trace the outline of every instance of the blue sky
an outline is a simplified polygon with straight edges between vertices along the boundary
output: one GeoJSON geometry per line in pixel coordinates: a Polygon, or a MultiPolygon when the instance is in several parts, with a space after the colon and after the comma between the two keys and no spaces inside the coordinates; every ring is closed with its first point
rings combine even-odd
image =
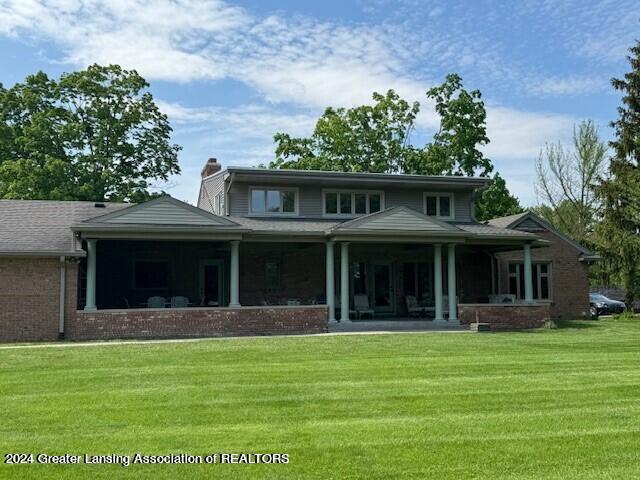
{"type": "Polygon", "coordinates": [[[612,137],[608,122],[615,118],[619,97],[609,86],[609,79],[627,71],[626,51],[640,35],[640,3],[636,0],[534,0],[512,1],[348,0],[300,1],[252,0],[227,1],[165,0],[0,0],[0,80],[7,88],[40,68],[53,76],[94,63],[118,63],[127,68],[135,68],[152,83],[151,91],[172,122],[175,142],[184,146],[180,159],[183,174],[162,187],[176,197],[192,202],[196,201],[201,166],[208,157],[215,156],[225,165],[253,165],[273,159],[273,134],[279,130],[296,135],[308,135],[325,106],[348,106],[369,102],[373,91],[397,90],[404,98],[424,103],[414,140],[422,145],[439,123],[431,104],[425,101],[424,92],[450,72],[460,73],[467,89],[480,88],[487,106],[490,144],[485,150],[524,205],[535,205],[533,163],[544,142],[570,142],[573,125],[583,119],[593,118],[605,139],[612,137]]]}

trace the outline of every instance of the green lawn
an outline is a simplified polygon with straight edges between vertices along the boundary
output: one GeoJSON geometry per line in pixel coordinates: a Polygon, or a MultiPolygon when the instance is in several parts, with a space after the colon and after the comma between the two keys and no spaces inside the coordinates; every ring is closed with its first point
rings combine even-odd
{"type": "Polygon", "coordinates": [[[195,342],[50,348],[0,349],[0,452],[122,454],[204,453],[289,453],[289,465],[171,465],[92,466],[0,465],[0,478],[114,478],[114,474],[138,478],[190,478],[197,476],[245,478],[563,478],[640,478],[640,319],[610,319],[597,322],[573,322],[559,329],[524,333],[476,334],[439,333],[209,340],[195,342]]]}

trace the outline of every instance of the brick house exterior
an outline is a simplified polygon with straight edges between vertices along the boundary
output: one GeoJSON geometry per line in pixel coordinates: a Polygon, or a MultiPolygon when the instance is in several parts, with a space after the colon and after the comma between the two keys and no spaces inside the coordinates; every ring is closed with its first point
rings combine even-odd
{"type": "MultiPolygon", "coordinates": [[[[551,288],[548,301],[550,308],[551,319],[565,319],[588,318],[589,314],[589,290],[588,269],[589,263],[598,259],[591,252],[562,235],[544,220],[531,212],[492,220],[490,223],[533,233],[549,243],[546,248],[532,250],[532,262],[537,263],[548,263],[550,267],[551,288]]],[[[500,290],[509,293],[509,264],[523,261],[522,253],[517,251],[498,253],[500,290]]]]}
{"type": "Polygon", "coordinates": [[[480,223],[473,218],[475,192],[489,181],[481,178],[274,170],[231,167],[222,171],[214,158],[203,169],[198,208],[167,196],[136,205],[112,203],[0,200],[0,341],[84,340],[91,339],[291,334],[326,332],[332,322],[419,315],[452,325],[465,325],[479,319],[499,329],[539,327],[549,317],[580,317],[588,308],[586,265],[595,258],[590,252],[558,234],[539,218],[527,214],[480,223]],[[512,306],[496,305],[513,285],[510,264],[518,262],[518,287],[512,306]],[[552,292],[549,299],[537,298],[548,286],[552,292]],[[538,262],[549,262],[543,272],[538,262]]]}

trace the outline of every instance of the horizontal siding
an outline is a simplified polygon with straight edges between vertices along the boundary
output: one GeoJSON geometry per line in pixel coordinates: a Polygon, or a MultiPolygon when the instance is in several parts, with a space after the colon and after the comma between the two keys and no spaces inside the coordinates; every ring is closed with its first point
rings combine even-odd
{"type": "MultiPolygon", "coordinates": [[[[425,190],[419,189],[395,189],[384,189],[385,208],[404,206],[422,213],[424,212],[423,197],[425,190]]],[[[322,192],[325,187],[301,185],[299,189],[299,214],[303,217],[322,217],[323,211],[322,200],[322,192]]],[[[249,184],[234,182],[229,192],[229,213],[233,216],[244,216],[249,214],[248,193],[249,184]]],[[[455,221],[471,221],[470,206],[472,191],[458,191],[454,193],[455,215],[455,221]]],[[[382,190],[378,188],[368,189],[354,189],[354,191],[361,190],[365,191],[382,190]]],[[[432,189],[428,191],[443,191],[432,189]]],[[[259,186],[254,184],[250,186],[259,186]]]]}
{"type": "Polygon", "coordinates": [[[244,216],[248,215],[248,185],[236,182],[232,182],[228,195],[229,207],[228,211],[231,216],[244,216]]]}
{"type": "Polygon", "coordinates": [[[417,217],[410,212],[405,211],[401,211],[390,215],[386,215],[381,218],[376,218],[360,226],[356,227],[356,229],[393,231],[397,230],[426,231],[432,232],[437,231],[445,231],[446,229],[442,226],[425,219],[417,217]]]}
{"type": "MultiPolygon", "coordinates": [[[[219,193],[224,192],[224,184],[225,174],[221,174],[207,179],[202,182],[202,187],[200,192],[200,196],[198,200],[198,207],[213,213],[214,209],[213,207],[216,195],[219,193]]],[[[224,211],[224,194],[222,197],[222,211],[224,211]]]]}
{"type": "Polygon", "coordinates": [[[178,206],[164,203],[165,204],[152,205],[105,221],[105,223],[124,224],[153,224],[176,225],[217,225],[218,223],[194,212],[190,212],[178,206]]]}

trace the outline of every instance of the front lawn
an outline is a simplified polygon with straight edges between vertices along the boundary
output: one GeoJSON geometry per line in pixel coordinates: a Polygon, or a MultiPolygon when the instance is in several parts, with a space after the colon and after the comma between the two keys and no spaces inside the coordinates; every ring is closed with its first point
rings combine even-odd
{"type": "Polygon", "coordinates": [[[0,349],[0,451],[60,454],[143,454],[232,452],[237,453],[288,453],[291,462],[277,465],[93,465],[0,465],[0,478],[113,478],[115,474],[138,478],[193,478],[197,476],[228,478],[532,478],[640,478],[640,319],[609,319],[591,322],[573,322],[560,329],[523,333],[479,334],[437,333],[208,340],[198,342],[50,348],[0,349]]]}

